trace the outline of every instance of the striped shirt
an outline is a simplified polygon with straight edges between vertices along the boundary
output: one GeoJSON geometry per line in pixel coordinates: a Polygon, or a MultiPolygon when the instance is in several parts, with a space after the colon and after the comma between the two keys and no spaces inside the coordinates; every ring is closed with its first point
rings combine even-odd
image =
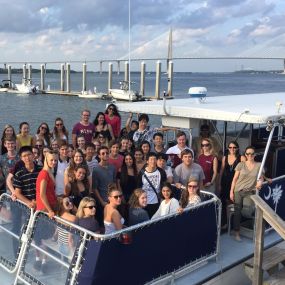
{"type": "Polygon", "coordinates": [[[21,190],[21,194],[30,200],[35,200],[36,198],[36,183],[37,177],[41,169],[41,167],[37,165],[35,165],[33,170],[34,171],[30,172],[24,167],[17,171],[14,176],[13,184],[14,188],[17,188],[21,190]]]}

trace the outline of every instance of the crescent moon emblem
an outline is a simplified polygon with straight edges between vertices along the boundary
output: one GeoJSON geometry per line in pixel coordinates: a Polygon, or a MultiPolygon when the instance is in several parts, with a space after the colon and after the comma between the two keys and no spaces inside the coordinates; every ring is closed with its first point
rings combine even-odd
{"type": "Polygon", "coordinates": [[[265,195],[264,193],[264,198],[267,200],[269,200],[271,196],[271,193],[272,191],[270,186],[268,186],[269,191],[268,195],[265,195]]]}

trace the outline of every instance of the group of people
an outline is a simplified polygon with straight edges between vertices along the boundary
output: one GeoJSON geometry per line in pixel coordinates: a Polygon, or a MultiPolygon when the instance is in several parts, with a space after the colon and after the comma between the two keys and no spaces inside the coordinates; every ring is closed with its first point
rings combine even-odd
{"type": "Polygon", "coordinates": [[[2,192],[10,192],[14,198],[22,201],[32,208],[45,211],[51,219],[56,215],[95,232],[108,234],[121,229],[125,226],[139,223],[171,213],[182,212],[184,208],[201,202],[200,189],[204,189],[220,196],[223,204],[223,224],[226,220],[226,207],[230,200],[235,202],[235,222],[236,238],[239,239],[239,229],[240,213],[243,197],[253,192],[255,188],[254,184],[260,165],[254,162],[254,147],[247,147],[245,157],[240,155],[237,142],[229,142],[227,154],[220,161],[219,156],[219,143],[211,136],[209,125],[202,125],[199,138],[194,139],[192,149],[188,147],[186,133],[180,130],[176,130],[176,144],[168,149],[164,144],[164,132],[168,128],[152,128],[148,125],[149,119],[148,114],[140,114],[137,120],[132,120],[133,114],[129,115],[125,127],[121,129],[121,117],[115,104],[110,104],[104,112],[98,112],[93,122],[90,121],[90,110],[82,110],[80,121],[74,125],[70,136],[61,118],[56,118],[52,132],[47,123],[42,122],[33,137],[29,132],[29,123],[21,122],[18,135],[11,125],[5,126],[2,137],[0,163],[0,188],[2,192]],[[179,190],[179,199],[173,197],[174,188],[179,190]]]}

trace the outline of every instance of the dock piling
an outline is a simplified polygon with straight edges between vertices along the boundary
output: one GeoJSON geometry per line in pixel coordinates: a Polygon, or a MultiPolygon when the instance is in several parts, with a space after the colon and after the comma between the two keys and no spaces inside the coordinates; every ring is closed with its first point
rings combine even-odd
{"type": "Polygon", "coordinates": [[[145,95],[145,76],[146,66],[145,62],[141,62],[141,72],[140,87],[140,95],[143,96],[145,95]]]}
{"type": "Polygon", "coordinates": [[[120,72],[120,61],[118,59],[117,64],[117,73],[119,76],[120,72]]]}
{"type": "Polygon", "coordinates": [[[65,81],[64,83],[65,79],[64,81],[65,71],[65,64],[61,64],[61,89],[59,90],[64,91],[65,86],[64,85],[65,81]]]}
{"type": "Polygon", "coordinates": [[[70,92],[70,65],[68,62],[66,65],[66,90],[69,94],[70,92]]]}
{"type": "Polygon", "coordinates": [[[100,61],[100,76],[102,73],[102,69],[103,63],[104,62],[100,61]]]}
{"type": "Polygon", "coordinates": [[[128,82],[129,80],[129,63],[127,60],[125,63],[125,71],[124,80],[128,82]]]}
{"type": "Polygon", "coordinates": [[[172,95],[173,91],[172,93],[173,89],[173,62],[171,61],[169,61],[168,70],[168,88],[167,95],[170,97],[172,97],[173,93],[172,95]]]}
{"type": "Polygon", "coordinates": [[[160,89],[161,73],[161,62],[159,61],[157,61],[156,66],[156,78],[155,93],[155,99],[160,99],[160,89]]]}
{"type": "Polygon", "coordinates": [[[43,92],[45,89],[45,65],[43,64],[41,64],[41,79],[40,84],[40,88],[43,92]]]}
{"type": "Polygon", "coordinates": [[[26,83],[27,77],[27,73],[26,64],[24,64],[23,67],[23,79],[26,83]]]}
{"type": "Polygon", "coordinates": [[[108,94],[110,93],[110,89],[112,89],[112,79],[113,65],[112,63],[109,63],[109,67],[108,80],[108,94]]]}
{"type": "Polygon", "coordinates": [[[30,64],[28,64],[28,80],[32,80],[32,65],[30,64]]]}
{"type": "Polygon", "coordinates": [[[8,65],[8,76],[9,84],[9,88],[12,88],[12,70],[11,65],[8,65]]]}

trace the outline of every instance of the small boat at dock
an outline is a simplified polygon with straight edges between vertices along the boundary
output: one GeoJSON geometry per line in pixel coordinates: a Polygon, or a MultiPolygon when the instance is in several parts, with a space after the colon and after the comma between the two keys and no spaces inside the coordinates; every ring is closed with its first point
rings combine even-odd
{"type": "Polygon", "coordinates": [[[23,79],[21,84],[15,84],[16,91],[18,91],[15,93],[28,94],[35,94],[39,93],[39,86],[33,85],[31,79],[23,79]]]}
{"type": "MultiPolygon", "coordinates": [[[[138,101],[145,100],[142,98],[144,97],[140,95],[138,91],[130,90],[129,89],[129,82],[127,81],[121,81],[120,83],[119,81],[120,87],[119,89],[109,89],[109,93],[112,98],[117,100],[124,101],[138,101]]],[[[135,82],[131,82],[132,85],[135,82]]]]}

